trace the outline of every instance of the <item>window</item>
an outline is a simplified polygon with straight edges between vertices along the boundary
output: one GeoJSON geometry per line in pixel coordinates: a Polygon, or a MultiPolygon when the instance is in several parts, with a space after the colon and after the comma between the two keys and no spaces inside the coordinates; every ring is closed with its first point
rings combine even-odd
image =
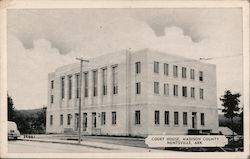
{"type": "Polygon", "coordinates": [[[68,84],[69,82],[68,87],[69,92],[68,97],[70,100],[72,97],[72,76],[68,76],[68,84]]]}
{"type": "Polygon", "coordinates": [[[79,98],[80,94],[80,90],[79,83],[80,85],[79,78],[79,74],[76,74],[76,98],[79,98]]]}
{"type": "Polygon", "coordinates": [[[97,70],[93,71],[93,96],[97,96],[97,84],[98,80],[97,77],[98,79],[97,75],[97,71],[95,71],[97,70]]]}
{"type": "Polygon", "coordinates": [[[204,126],[205,124],[205,118],[204,113],[199,114],[202,116],[200,116],[201,118],[201,125],[204,126]]]}
{"type": "Polygon", "coordinates": [[[141,84],[142,83],[138,82],[136,84],[136,94],[141,94],[141,84]]]}
{"type": "Polygon", "coordinates": [[[118,94],[118,75],[117,66],[113,66],[112,69],[112,78],[113,76],[112,80],[113,90],[113,94],[118,94]]]}
{"type": "Polygon", "coordinates": [[[183,125],[187,125],[187,112],[183,112],[183,125]]]}
{"type": "Polygon", "coordinates": [[[156,125],[160,124],[160,113],[157,109],[157,111],[155,111],[155,123],[156,125]]]}
{"type": "Polygon", "coordinates": [[[71,119],[72,115],[71,114],[67,114],[67,125],[70,125],[71,123],[71,119]]]}
{"type": "Polygon", "coordinates": [[[178,96],[178,85],[173,85],[173,92],[174,96],[178,96]]]}
{"type": "Polygon", "coordinates": [[[135,111],[135,124],[140,124],[140,111],[135,111]]]}
{"type": "Polygon", "coordinates": [[[186,78],[186,67],[182,67],[182,78],[186,78]]]}
{"type": "Polygon", "coordinates": [[[116,112],[112,112],[112,125],[115,125],[116,123],[116,112]]]}
{"type": "Polygon", "coordinates": [[[165,111],[165,125],[169,125],[169,111],[165,111]]]}
{"type": "Polygon", "coordinates": [[[191,87],[191,98],[195,98],[195,88],[193,87],[191,87]]]}
{"type": "Polygon", "coordinates": [[[169,65],[166,63],[164,63],[164,75],[169,75],[169,65]]]}
{"type": "Polygon", "coordinates": [[[202,81],[203,81],[203,71],[199,71],[199,80],[202,81]]]}
{"type": "Polygon", "coordinates": [[[169,95],[169,84],[165,83],[164,84],[164,95],[169,95]]]}
{"type": "Polygon", "coordinates": [[[65,90],[64,85],[65,87],[65,83],[64,79],[66,78],[62,77],[61,80],[61,98],[64,99],[65,94],[65,90]]]}
{"type": "Polygon", "coordinates": [[[178,77],[178,66],[174,65],[173,68],[173,75],[174,77],[178,77]]]}
{"type": "Polygon", "coordinates": [[[204,99],[204,90],[202,89],[199,90],[200,98],[200,99],[204,99]]]}
{"type": "Polygon", "coordinates": [[[178,112],[174,112],[174,123],[175,125],[179,125],[179,116],[178,112]]]}
{"type": "Polygon", "coordinates": [[[86,129],[87,127],[87,113],[83,113],[83,128],[86,129]]]}
{"type": "Polygon", "coordinates": [[[106,123],[106,114],[107,113],[103,112],[101,114],[101,125],[105,125],[106,123]]]}
{"type": "Polygon", "coordinates": [[[50,125],[53,125],[53,115],[50,115],[50,125]]]}
{"type": "Polygon", "coordinates": [[[53,103],[53,95],[51,95],[51,101],[50,99],[52,105],[53,103]]]}
{"type": "Polygon", "coordinates": [[[84,75],[84,93],[85,97],[88,97],[88,72],[85,72],[84,75]]]}
{"type": "Polygon", "coordinates": [[[182,88],[182,95],[183,97],[187,97],[187,88],[188,87],[184,86],[182,88]]]}
{"type": "Polygon", "coordinates": [[[107,68],[103,68],[105,69],[102,69],[102,84],[103,84],[102,88],[103,92],[103,96],[107,95],[107,68]]]}
{"type": "Polygon", "coordinates": [[[136,74],[142,73],[141,72],[141,62],[136,62],[135,64],[136,74]]]}
{"type": "Polygon", "coordinates": [[[61,114],[60,117],[60,125],[63,125],[63,114],[61,114]]]}
{"type": "Polygon", "coordinates": [[[159,73],[159,62],[156,62],[155,60],[154,65],[154,73],[159,73]]]}
{"type": "Polygon", "coordinates": [[[193,81],[195,78],[195,73],[194,69],[190,69],[190,77],[193,81]]]}
{"type": "Polygon", "coordinates": [[[54,81],[52,79],[51,84],[51,89],[55,88],[54,87],[54,81]]]}
{"type": "Polygon", "coordinates": [[[159,94],[159,82],[154,82],[154,94],[159,94]]]}

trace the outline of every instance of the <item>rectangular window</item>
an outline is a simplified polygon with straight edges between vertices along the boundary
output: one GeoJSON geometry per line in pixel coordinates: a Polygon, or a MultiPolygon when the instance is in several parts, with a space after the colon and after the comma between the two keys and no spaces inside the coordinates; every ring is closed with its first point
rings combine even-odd
{"type": "Polygon", "coordinates": [[[204,90],[202,89],[199,90],[200,98],[200,99],[204,99],[204,90]]]}
{"type": "Polygon", "coordinates": [[[174,65],[173,68],[173,75],[174,77],[178,77],[178,66],[174,65]]]}
{"type": "Polygon", "coordinates": [[[93,96],[97,96],[97,90],[98,92],[97,87],[98,85],[97,84],[98,80],[97,77],[98,79],[97,74],[97,70],[93,71],[93,96]]]}
{"type": "Polygon", "coordinates": [[[115,125],[116,123],[116,112],[112,112],[112,125],[115,125]]]}
{"type": "Polygon", "coordinates": [[[165,83],[164,84],[164,95],[169,95],[169,84],[165,83]]]}
{"type": "Polygon", "coordinates": [[[136,84],[136,94],[141,94],[141,84],[142,83],[138,82],[136,84]]]}
{"type": "Polygon", "coordinates": [[[66,78],[62,77],[61,80],[61,98],[64,99],[65,93],[65,87],[64,89],[65,85],[65,80],[64,79],[66,78]]]}
{"type": "Polygon", "coordinates": [[[195,78],[195,70],[194,69],[190,69],[190,79],[194,80],[195,78]]]}
{"type": "Polygon", "coordinates": [[[106,114],[107,113],[103,112],[101,114],[101,125],[105,125],[106,123],[106,114]]]}
{"type": "Polygon", "coordinates": [[[200,116],[201,118],[201,125],[204,126],[205,124],[205,118],[204,113],[199,114],[202,116],[200,116]]]}
{"type": "Polygon", "coordinates": [[[166,63],[164,63],[164,75],[169,75],[169,65],[166,63]]]}
{"type": "Polygon", "coordinates": [[[141,62],[136,62],[135,64],[136,74],[142,73],[141,72],[141,62]]]}
{"type": "Polygon", "coordinates": [[[88,83],[88,72],[85,72],[84,75],[84,96],[87,97],[88,97],[88,86],[89,88],[88,83]]]}
{"type": "Polygon", "coordinates": [[[117,66],[113,66],[112,69],[112,82],[113,90],[113,94],[118,94],[118,73],[117,66]]]}
{"type": "Polygon", "coordinates": [[[160,124],[160,113],[157,109],[157,111],[155,111],[155,124],[158,125],[160,124]]]}
{"type": "Polygon", "coordinates": [[[107,95],[107,68],[103,68],[105,69],[102,69],[102,81],[103,85],[102,88],[103,92],[103,96],[107,95]]]}
{"type": "Polygon", "coordinates": [[[182,88],[182,95],[183,97],[187,97],[187,88],[188,87],[184,86],[182,88]]]}
{"type": "Polygon", "coordinates": [[[154,82],[154,94],[159,94],[159,82],[154,82]]]}
{"type": "Polygon", "coordinates": [[[61,114],[60,117],[60,125],[63,125],[63,114],[61,114]]]}
{"type": "Polygon", "coordinates": [[[86,131],[87,125],[87,113],[83,113],[83,127],[86,131]]]}
{"type": "Polygon", "coordinates": [[[199,71],[199,80],[202,81],[203,81],[203,71],[199,71]]]}
{"type": "Polygon", "coordinates": [[[186,78],[186,67],[182,67],[182,78],[186,78]]]}
{"type": "Polygon", "coordinates": [[[173,85],[173,92],[174,96],[178,96],[178,85],[173,85]]]}
{"type": "Polygon", "coordinates": [[[154,61],[154,73],[159,73],[159,62],[154,61]]]}
{"type": "Polygon", "coordinates": [[[67,114],[67,125],[70,125],[71,123],[71,119],[72,115],[71,114],[67,114]]]}
{"type": "Polygon", "coordinates": [[[179,116],[178,112],[174,112],[174,123],[175,125],[179,125],[179,116]]]}
{"type": "Polygon", "coordinates": [[[68,76],[68,92],[69,90],[68,94],[68,98],[71,99],[72,97],[72,76],[68,76]]]}
{"type": "Polygon", "coordinates": [[[140,124],[140,111],[135,111],[135,124],[140,124]]]}
{"type": "Polygon", "coordinates": [[[188,117],[187,119],[187,112],[183,112],[183,125],[187,125],[188,122],[187,121],[188,117]]]}
{"type": "Polygon", "coordinates": [[[76,98],[79,98],[80,94],[80,86],[78,85],[80,84],[79,80],[80,82],[79,75],[80,74],[76,74],[76,98]]]}
{"type": "Polygon", "coordinates": [[[52,105],[53,103],[53,95],[51,95],[51,101],[50,99],[52,105]]]}
{"type": "Polygon", "coordinates": [[[191,87],[191,98],[195,98],[195,88],[193,87],[191,87]]]}
{"type": "Polygon", "coordinates": [[[54,81],[52,79],[51,84],[51,89],[55,88],[54,87],[54,81]]]}
{"type": "Polygon", "coordinates": [[[50,115],[50,125],[53,125],[53,115],[50,115]]]}
{"type": "Polygon", "coordinates": [[[169,125],[169,111],[165,111],[165,125],[169,125]]]}

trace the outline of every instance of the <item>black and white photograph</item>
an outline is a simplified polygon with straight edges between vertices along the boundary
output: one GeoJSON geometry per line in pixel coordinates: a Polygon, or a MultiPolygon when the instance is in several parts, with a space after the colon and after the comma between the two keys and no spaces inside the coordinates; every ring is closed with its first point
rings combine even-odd
{"type": "Polygon", "coordinates": [[[56,157],[121,158],[140,157],[144,158],[185,157],[205,157],[208,152],[211,158],[224,157],[223,155],[233,158],[237,155],[246,159],[249,152],[249,93],[249,39],[249,30],[245,29],[249,19],[248,10],[249,2],[243,1],[236,3],[210,3],[206,6],[206,2],[196,3],[192,6],[192,2],[173,3],[166,1],[148,5],[149,1],[144,4],[140,1],[128,3],[122,2],[118,5],[114,1],[109,3],[96,2],[88,3],[81,1],[65,1],[65,7],[60,3],[36,4],[32,8],[32,1],[2,1],[5,20],[4,42],[5,46],[1,51],[1,108],[1,113],[5,115],[5,124],[4,133],[1,137],[1,145],[6,151],[4,157],[52,157],[56,157]]]}

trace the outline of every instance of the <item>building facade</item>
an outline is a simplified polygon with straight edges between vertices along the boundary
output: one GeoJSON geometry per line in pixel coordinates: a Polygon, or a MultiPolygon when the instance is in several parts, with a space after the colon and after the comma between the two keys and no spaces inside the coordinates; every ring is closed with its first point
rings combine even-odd
{"type": "Polygon", "coordinates": [[[80,66],[78,62],[74,64],[61,67],[49,74],[48,81],[48,102],[46,122],[46,129],[47,133],[61,133],[78,130],[78,112],[79,100],[80,94],[82,100],[81,125],[83,134],[98,135],[146,136],[150,134],[187,134],[189,130],[208,130],[214,132],[218,132],[218,120],[216,88],[216,69],[215,65],[209,64],[148,49],[145,49],[134,52],[124,51],[105,55],[91,59],[89,63],[84,63],[83,67],[82,86],[80,90],[80,66]]]}

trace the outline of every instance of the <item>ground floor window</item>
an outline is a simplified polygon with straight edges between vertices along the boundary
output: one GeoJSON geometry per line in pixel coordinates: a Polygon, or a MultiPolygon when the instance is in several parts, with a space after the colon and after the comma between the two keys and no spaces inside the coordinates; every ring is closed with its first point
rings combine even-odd
{"type": "Polygon", "coordinates": [[[116,123],[116,112],[112,112],[112,125],[115,125],[116,123]]]}
{"type": "Polygon", "coordinates": [[[187,116],[187,112],[183,112],[183,125],[187,125],[187,118],[188,120],[187,116]]]}
{"type": "Polygon", "coordinates": [[[156,125],[160,124],[160,113],[157,109],[157,111],[155,111],[155,123],[156,125]]]}
{"type": "Polygon", "coordinates": [[[87,113],[83,113],[83,128],[86,129],[87,127],[87,113]]]}
{"type": "Polygon", "coordinates": [[[50,115],[50,125],[53,125],[53,115],[50,115]]]}
{"type": "Polygon", "coordinates": [[[201,125],[204,126],[205,124],[205,118],[204,113],[199,114],[201,115],[201,125]]]}
{"type": "Polygon", "coordinates": [[[138,110],[136,111],[135,112],[135,124],[140,124],[140,111],[138,110]]]}
{"type": "Polygon", "coordinates": [[[105,125],[106,123],[106,114],[107,113],[103,112],[101,114],[101,125],[105,125]]]}
{"type": "Polygon", "coordinates": [[[67,125],[71,125],[71,119],[72,115],[70,114],[68,114],[67,117],[67,125]]]}
{"type": "Polygon", "coordinates": [[[165,111],[165,125],[169,125],[169,111],[165,111]]]}
{"type": "Polygon", "coordinates": [[[60,125],[63,125],[63,114],[61,114],[60,117],[60,125]]]}
{"type": "Polygon", "coordinates": [[[174,123],[175,125],[179,125],[179,116],[178,112],[174,112],[174,123]]]}

